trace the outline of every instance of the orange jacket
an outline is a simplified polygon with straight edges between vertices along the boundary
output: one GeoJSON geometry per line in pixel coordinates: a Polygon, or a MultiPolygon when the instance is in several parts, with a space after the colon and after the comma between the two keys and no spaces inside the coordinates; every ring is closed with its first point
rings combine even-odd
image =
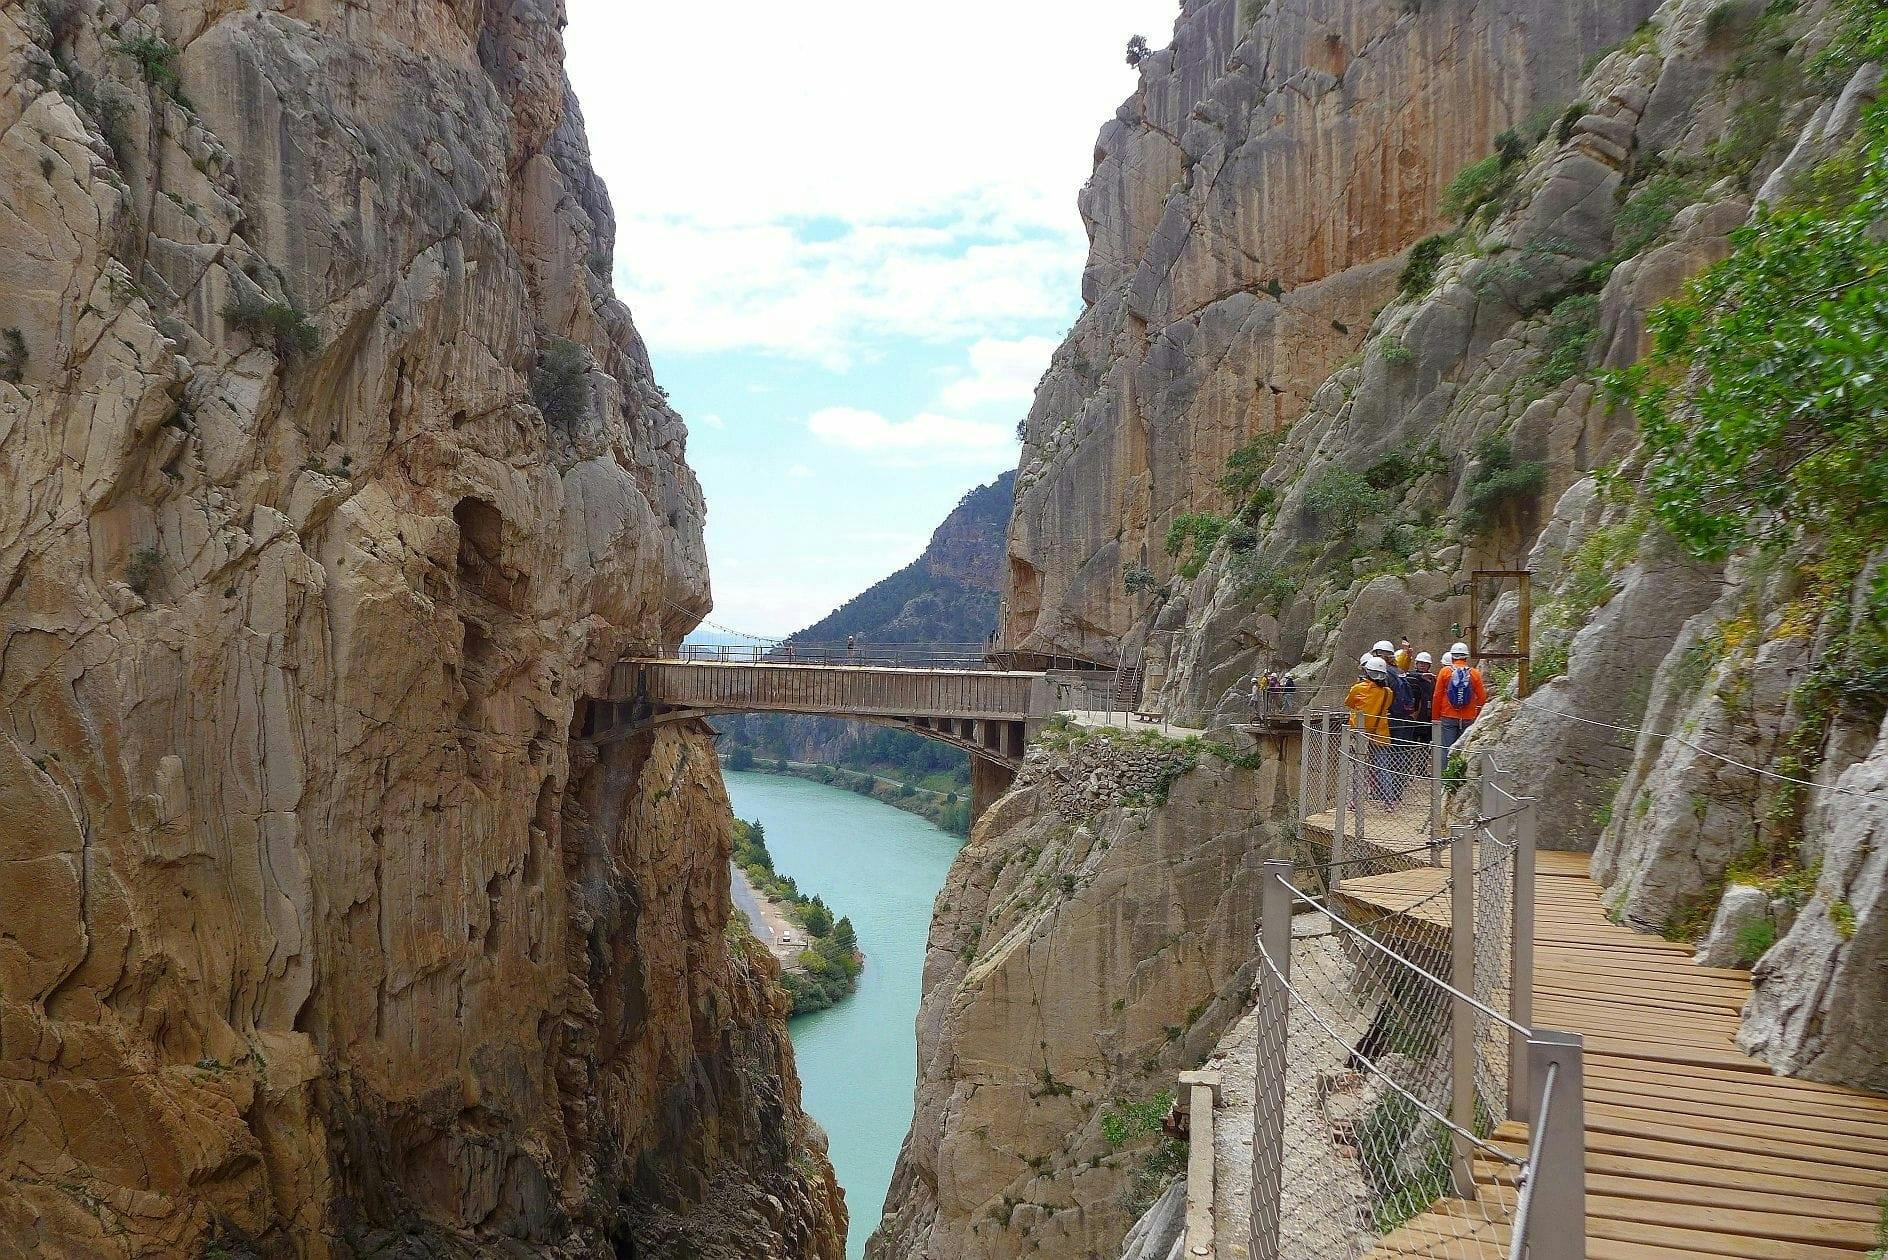
{"type": "Polygon", "coordinates": [[[1387,716],[1391,705],[1392,693],[1389,687],[1373,682],[1359,681],[1351,686],[1347,694],[1346,705],[1352,711],[1350,725],[1366,732],[1372,743],[1387,744],[1389,740],[1389,724],[1387,716]]]}
{"type": "Polygon", "coordinates": [[[1473,721],[1478,717],[1486,702],[1486,689],[1479,670],[1470,666],[1468,670],[1470,687],[1472,695],[1470,703],[1465,708],[1457,708],[1448,701],[1448,686],[1455,667],[1447,664],[1437,672],[1431,715],[1434,720],[1450,719],[1473,721]]]}

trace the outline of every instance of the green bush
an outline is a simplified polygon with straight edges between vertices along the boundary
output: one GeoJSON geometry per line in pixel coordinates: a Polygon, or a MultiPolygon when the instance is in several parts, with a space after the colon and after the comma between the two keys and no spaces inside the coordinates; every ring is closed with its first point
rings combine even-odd
{"type": "Polygon", "coordinates": [[[1411,248],[1399,278],[1399,289],[1403,296],[1411,298],[1418,297],[1429,292],[1444,260],[1460,239],[1458,233],[1445,233],[1426,237],[1411,248]]]}
{"type": "Polygon", "coordinates": [[[134,553],[126,568],[125,579],[128,586],[141,597],[148,594],[159,573],[162,553],[155,547],[140,548],[134,553]]]}
{"type": "Polygon", "coordinates": [[[1569,647],[1565,642],[1555,642],[1540,646],[1534,650],[1530,663],[1530,683],[1536,687],[1553,678],[1563,675],[1568,667],[1570,654],[1569,647]]]}
{"type": "Polygon", "coordinates": [[[551,425],[568,429],[585,416],[591,404],[590,362],[585,351],[574,342],[560,337],[548,337],[540,348],[537,364],[530,378],[530,389],[533,403],[551,425]]]}
{"type": "Polygon", "coordinates": [[[1101,1131],[1104,1140],[1116,1147],[1160,1131],[1164,1119],[1173,1105],[1174,1096],[1171,1092],[1163,1091],[1145,1101],[1118,1104],[1102,1117],[1101,1131]]]}
{"type": "Polygon", "coordinates": [[[180,50],[160,37],[144,36],[118,43],[117,49],[136,63],[143,78],[151,85],[164,91],[181,104],[189,105],[181,90],[181,83],[174,64],[180,50]]]}
{"type": "Polygon", "coordinates": [[[1416,353],[1398,338],[1386,337],[1381,343],[1381,356],[1386,363],[1395,366],[1405,366],[1415,363],[1416,353]]]}
{"type": "Polygon", "coordinates": [[[1555,138],[1558,143],[1565,144],[1570,137],[1574,128],[1591,110],[1590,102],[1579,100],[1569,105],[1560,117],[1555,127],[1555,138]]]}
{"type": "Polygon", "coordinates": [[[233,299],[224,309],[223,316],[230,325],[244,332],[257,342],[269,345],[280,360],[292,360],[312,353],[322,345],[319,331],[306,314],[289,303],[269,301],[259,296],[233,299]]]}
{"type": "Polygon", "coordinates": [[[1733,32],[1746,8],[1745,0],[1722,0],[1708,12],[1704,26],[1704,31],[1707,41],[1715,42],[1733,32]]]}
{"type": "Polygon", "coordinates": [[[1228,527],[1228,521],[1212,513],[1188,513],[1177,517],[1169,528],[1164,545],[1167,555],[1175,557],[1184,556],[1178,569],[1181,576],[1190,580],[1198,576],[1212,551],[1228,527]]]}
{"type": "Polygon", "coordinates": [[[1341,464],[1333,464],[1325,468],[1308,486],[1305,495],[1306,506],[1322,520],[1352,532],[1366,518],[1380,514],[1387,509],[1388,499],[1382,491],[1370,484],[1365,475],[1341,464]]]}
{"type": "Polygon", "coordinates": [[[1504,438],[1492,437],[1479,442],[1474,451],[1476,469],[1469,481],[1465,522],[1473,532],[1482,533],[1492,528],[1507,509],[1520,502],[1538,495],[1545,481],[1545,465],[1539,461],[1516,461],[1510,445],[1504,438]]]}
{"type": "Polygon", "coordinates": [[[1772,920],[1767,917],[1745,923],[1738,931],[1735,943],[1738,963],[1747,966],[1754,963],[1775,944],[1777,937],[1776,927],[1772,920]]]}
{"type": "Polygon", "coordinates": [[[4,349],[0,351],[0,381],[16,385],[22,382],[28,361],[28,351],[21,329],[9,326],[0,337],[4,342],[4,349]]]}
{"type": "Polygon", "coordinates": [[[1549,313],[1546,343],[1546,356],[1540,367],[1530,375],[1530,382],[1547,387],[1556,386],[1585,369],[1591,346],[1598,337],[1600,306],[1598,297],[1588,294],[1574,294],[1561,299],[1549,313]]]}
{"type": "Polygon", "coordinates": [[[1888,306],[1880,296],[1888,277],[1888,244],[1876,227],[1888,213],[1888,107],[1877,104],[1864,114],[1865,177],[1847,205],[1765,208],[1732,234],[1732,254],[1692,281],[1682,296],[1655,309],[1649,320],[1652,349],[1640,363],[1609,378],[1609,387],[1634,408],[1649,457],[1645,481],[1657,517],[1694,553],[1712,558],[1768,538],[1823,537],[1834,550],[1866,554],[1888,533],[1888,377],[1873,368],[1888,358],[1888,306]]]}
{"type": "Polygon", "coordinates": [[[1218,483],[1221,490],[1237,503],[1244,504],[1260,489],[1261,478],[1270,467],[1284,439],[1283,430],[1259,433],[1230,453],[1225,462],[1225,471],[1218,483]]]}
{"type": "Polygon", "coordinates": [[[1615,219],[1616,259],[1634,256],[1662,234],[1679,211],[1696,200],[1702,191],[1696,181],[1673,173],[1660,173],[1644,181],[1620,209],[1615,219]]]}
{"type": "Polygon", "coordinates": [[[1146,566],[1135,565],[1124,570],[1123,581],[1125,594],[1133,595],[1154,589],[1158,585],[1154,575],[1146,566]]]}
{"type": "Polygon", "coordinates": [[[1248,596],[1257,596],[1261,605],[1276,615],[1296,592],[1300,584],[1298,578],[1277,566],[1250,561],[1238,570],[1241,594],[1248,596]]]}
{"type": "Polygon", "coordinates": [[[1507,169],[1500,155],[1493,154],[1464,168],[1446,186],[1441,205],[1442,214],[1464,222],[1484,205],[1501,195],[1508,184],[1507,169]]]}

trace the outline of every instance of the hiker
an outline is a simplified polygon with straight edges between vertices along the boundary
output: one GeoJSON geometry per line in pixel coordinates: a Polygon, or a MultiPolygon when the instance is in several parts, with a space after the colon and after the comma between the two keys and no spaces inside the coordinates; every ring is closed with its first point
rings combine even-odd
{"type": "Polygon", "coordinates": [[[1399,654],[1388,640],[1380,640],[1371,651],[1383,663],[1386,671],[1386,683],[1391,692],[1390,729],[1392,748],[1389,763],[1393,772],[1388,776],[1389,804],[1400,800],[1405,776],[1415,772],[1421,761],[1415,745],[1426,741],[1427,730],[1416,721],[1419,711],[1412,684],[1395,662],[1399,654]]]}
{"type": "Polygon", "coordinates": [[[1435,675],[1432,656],[1428,651],[1415,654],[1410,672],[1405,676],[1412,690],[1417,710],[1416,722],[1426,729],[1432,725],[1435,675]]]}
{"type": "Polygon", "coordinates": [[[847,656],[849,660],[856,661],[857,657],[857,641],[856,636],[852,634],[848,634],[846,641],[847,656]]]}
{"type": "Polygon", "coordinates": [[[1479,670],[1470,666],[1468,649],[1464,643],[1458,642],[1449,651],[1448,667],[1438,673],[1433,695],[1432,710],[1434,716],[1442,725],[1442,735],[1445,752],[1453,746],[1479,716],[1486,702],[1486,689],[1479,670]]]}
{"type": "Polygon", "coordinates": [[[1390,750],[1390,725],[1389,716],[1393,695],[1389,685],[1387,663],[1371,652],[1359,660],[1359,680],[1350,687],[1346,697],[1346,706],[1351,712],[1349,725],[1364,732],[1369,749],[1373,795],[1390,804],[1388,767],[1390,750]]]}

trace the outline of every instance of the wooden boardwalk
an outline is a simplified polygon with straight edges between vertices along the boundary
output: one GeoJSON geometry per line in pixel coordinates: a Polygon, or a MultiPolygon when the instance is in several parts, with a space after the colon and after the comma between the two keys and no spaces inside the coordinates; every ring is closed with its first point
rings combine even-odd
{"type": "MultiPolygon", "coordinates": [[[[1854,1260],[1876,1245],[1882,1203],[1888,1196],[1888,1098],[1776,1075],[1735,1046],[1740,1011],[1752,992],[1748,972],[1695,966],[1691,948],[1618,927],[1606,919],[1584,855],[1540,852],[1537,870],[1535,1023],[1584,1035],[1588,1256],[1600,1260],[1854,1260]]],[[[1515,1191],[1496,1182],[1497,1164],[1478,1164],[1484,1202],[1473,1205],[1447,1200],[1386,1236],[1372,1254],[1381,1257],[1471,1257],[1505,1253],[1515,1191]]],[[[1339,896],[1345,909],[1380,918],[1404,914],[1412,902],[1444,886],[1446,870],[1420,868],[1343,882],[1339,896]]],[[[1524,1155],[1526,1128],[1510,1124],[1496,1131],[1495,1142],[1524,1155]]],[[[1447,896],[1422,903],[1417,931],[1433,931],[1432,907],[1447,925],[1447,896]]]]}

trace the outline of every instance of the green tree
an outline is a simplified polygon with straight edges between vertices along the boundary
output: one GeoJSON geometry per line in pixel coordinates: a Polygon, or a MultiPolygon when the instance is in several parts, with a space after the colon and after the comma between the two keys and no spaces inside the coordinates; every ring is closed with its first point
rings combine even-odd
{"type": "Polygon", "coordinates": [[[816,897],[801,907],[800,918],[809,933],[816,937],[826,937],[834,928],[834,922],[830,911],[820,898],[816,897]]]}

